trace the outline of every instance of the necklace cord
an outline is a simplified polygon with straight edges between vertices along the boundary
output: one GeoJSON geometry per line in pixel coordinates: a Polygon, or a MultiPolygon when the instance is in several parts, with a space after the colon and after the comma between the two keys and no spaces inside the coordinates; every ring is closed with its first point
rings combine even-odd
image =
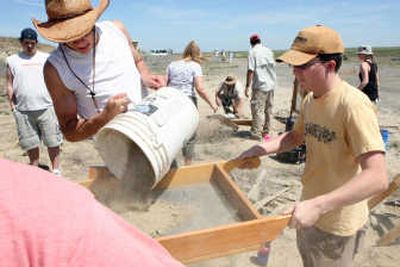
{"type": "Polygon", "coordinates": [[[75,72],[72,68],[65,54],[65,52],[62,46],[63,45],[60,45],[60,49],[62,53],[64,59],[68,68],[78,81],[88,90],[94,105],[97,112],[98,113],[100,113],[100,110],[98,106],[97,102],[95,98],[96,95],[95,90],[95,77],[96,69],[95,71],[96,47],[96,30],[94,26],[93,31],[93,39],[92,60],[92,70],[93,68],[92,77],[92,88],[83,81],[75,72]]]}

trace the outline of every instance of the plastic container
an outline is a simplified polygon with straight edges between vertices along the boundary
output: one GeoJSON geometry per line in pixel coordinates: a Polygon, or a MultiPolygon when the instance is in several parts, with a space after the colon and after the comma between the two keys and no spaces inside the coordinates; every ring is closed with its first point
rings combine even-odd
{"type": "Polygon", "coordinates": [[[389,138],[390,134],[388,130],[386,129],[380,129],[380,132],[385,146],[385,150],[388,151],[389,147],[389,138]]]}
{"type": "Polygon", "coordinates": [[[198,111],[191,99],[176,89],[169,87],[164,87],[143,99],[142,103],[127,112],[118,115],[100,130],[96,138],[96,146],[102,159],[108,168],[116,177],[121,179],[127,173],[144,159],[147,159],[153,172],[150,176],[148,173],[144,177],[151,177],[153,187],[163,178],[170,168],[172,162],[184,144],[195,133],[199,120],[199,116],[198,111]],[[132,157],[132,153],[135,153],[135,157],[132,157]]]}

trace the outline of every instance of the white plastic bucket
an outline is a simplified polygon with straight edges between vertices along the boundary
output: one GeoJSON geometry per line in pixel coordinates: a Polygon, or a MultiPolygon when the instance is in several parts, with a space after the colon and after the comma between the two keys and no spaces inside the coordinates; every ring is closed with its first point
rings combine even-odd
{"type": "Polygon", "coordinates": [[[199,116],[198,111],[191,99],[176,89],[169,87],[164,87],[143,99],[143,101],[127,112],[118,115],[101,129],[98,134],[96,140],[96,147],[105,164],[112,173],[118,178],[124,177],[125,173],[129,172],[129,168],[135,168],[135,162],[132,162],[132,151],[139,153],[148,160],[153,171],[152,175],[146,173],[145,177],[154,177],[150,184],[154,187],[164,176],[170,168],[172,162],[185,143],[195,133],[199,120],[199,116]]]}

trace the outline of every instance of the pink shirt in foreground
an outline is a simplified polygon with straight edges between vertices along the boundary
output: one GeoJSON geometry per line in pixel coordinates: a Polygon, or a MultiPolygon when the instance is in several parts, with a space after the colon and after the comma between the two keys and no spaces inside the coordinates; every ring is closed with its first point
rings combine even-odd
{"type": "Polygon", "coordinates": [[[168,266],[184,266],[176,261],[171,256],[159,243],[127,223],[107,208],[98,203],[87,189],[35,167],[0,159],[0,266],[10,266],[14,267],[25,266],[35,267],[82,266],[114,266],[118,267],[129,266],[151,267],[168,266]]]}

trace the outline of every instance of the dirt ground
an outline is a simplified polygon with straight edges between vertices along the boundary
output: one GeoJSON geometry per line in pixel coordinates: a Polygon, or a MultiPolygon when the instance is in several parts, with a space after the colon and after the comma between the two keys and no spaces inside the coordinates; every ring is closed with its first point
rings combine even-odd
{"type": "MultiPolygon", "coordinates": [[[[261,168],[251,171],[232,171],[232,177],[245,194],[251,192],[251,199],[256,201],[279,192],[286,188],[285,192],[259,209],[265,216],[279,214],[298,199],[301,185],[299,180],[303,169],[303,164],[287,164],[276,161],[273,157],[263,157],[261,168]],[[256,180],[259,185],[259,190],[253,190],[256,180]]],[[[241,126],[237,132],[213,119],[208,118],[212,111],[203,101],[199,100],[200,121],[194,164],[225,159],[230,159],[257,142],[245,138],[249,127],[241,126]]],[[[387,165],[390,178],[394,177],[399,172],[400,158],[400,110],[397,103],[400,93],[398,89],[400,73],[400,65],[392,62],[389,57],[381,60],[380,66],[381,74],[381,101],[379,105],[379,120],[381,127],[389,130],[390,134],[389,150],[387,152],[387,165]]],[[[376,266],[398,266],[400,259],[399,248],[400,244],[399,239],[390,246],[379,247],[375,245],[378,238],[394,225],[400,224],[400,208],[389,205],[381,204],[371,212],[371,224],[368,231],[365,246],[355,260],[355,266],[371,267],[376,266]]],[[[102,165],[102,161],[93,146],[94,140],[87,140],[76,143],[64,142],[62,149],[62,171],[64,178],[76,182],[84,180],[87,176],[89,166],[102,165]]],[[[28,162],[27,158],[18,145],[14,121],[5,98],[5,92],[1,91],[0,99],[0,157],[22,162],[28,162]]],[[[241,83],[245,84],[246,58],[235,58],[232,63],[223,62],[215,58],[210,58],[203,66],[206,88],[211,95],[220,82],[229,74],[236,75],[241,83]]],[[[286,229],[272,244],[272,249],[269,259],[269,266],[301,266],[301,260],[296,248],[294,230],[286,229]]],[[[274,115],[278,118],[284,118],[288,116],[292,94],[292,77],[290,68],[285,65],[278,65],[277,69],[278,79],[278,86],[275,92],[275,98],[274,115]]],[[[255,266],[251,261],[254,252],[249,252],[207,262],[193,264],[189,266],[255,266]]],[[[342,77],[353,85],[357,85],[357,69],[358,63],[354,59],[345,61],[341,71],[342,77]]],[[[146,61],[154,72],[162,73],[172,58],[164,57],[146,57],[146,61]]],[[[276,118],[273,122],[273,136],[284,130],[284,124],[276,118]]],[[[1,88],[5,88],[4,75],[4,66],[2,62],[0,77],[1,88]]],[[[45,149],[41,151],[41,163],[49,164],[45,149]]],[[[249,102],[246,98],[246,115],[250,118],[249,102]]],[[[399,191],[386,200],[400,197],[399,191]]],[[[222,114],[223,110],[219,110],[217,114],[222,114]]],[[[179,154],[178,158],[182,163],[182,158],[179,154]]]]}

